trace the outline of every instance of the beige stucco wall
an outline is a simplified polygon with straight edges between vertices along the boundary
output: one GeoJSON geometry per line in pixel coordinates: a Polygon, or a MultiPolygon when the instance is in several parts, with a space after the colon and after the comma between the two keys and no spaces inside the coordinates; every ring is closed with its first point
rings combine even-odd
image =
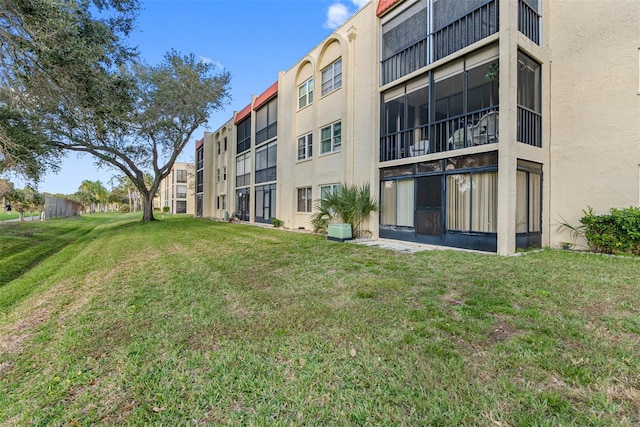
{"type": "MultiPolygon", "coordinates": [[[[639,60],[640,54],[640,2],[636,0],[552,0],[550,4],[550,23],[549,34],[551,49],[550,85],[551,131],[551,157],[549,174],[544,178],[550,181],[550,200],[549,221],[556,224],[563,218],[573,224],[578,224],[584,208],[591,205],[596,213],[606,213],[610,207],[639,206],[640,124],[639,60]]],[[[567,233],[557,233],[552,224],[551,246],[555,246],[561,241],[570,241],[567,233]]]]}
{"type": "Polygon", "coordinates": [[[228,121],[213,132],[205,132],[204,143],[203,217],[209,218],[222,219],[226,210],[231,215],[233,211],[234,196],[235,158],[232,154],[235,149],[236,141],[235,137],[236,133],[233,124],[233,119],[229,119],[228,121]],[[217,197],[226,196],[226,209],[217,208],[217,197]],[[227,151],[224,150],[224,139],[227,138],[227,151]],[[223,172],[225,167],[227,168],[227,175],[225,181],[223,172]],[[222,146],[218,155],[218,142],[222,146]],[[220,179],[218,182],[217,173],[220,169],[220,179]]]}
{"type": "Polygon", "coordinates": [[[176,201],[186,201],[186,214],[191,214],[192,216],[195,212],[195,166],[193,163],[185,162],[175,162],[169,174],[161,181],[159,189],[159,206],[161,210],[165,205],[170,207],[170,212],[175,214],[176,201]],[[177,199],[175,196],[176,185],[187,185],[187,191],[186,198],[177,199]],[[187,170],[187,183],[176,183],[176,170],[187,170]]]}
{"type": "MultiPolygon", "coordinates": [[[[377,179],[376,156],[378,148],[378,132],[379,100],[375,89],[378,85],[377,40],[377,20],[375,16],[376,2],[370,2],[325,40],[313,49],[288,71],[281,72],[279,78],[278,133],[278,170],[277,217],[285,221],[285,227],[309,229],[312,213],[297,213],[297,188],[312,187],[312,196],[315,202],[320,198],[320,186],[341,183],[353,184],[372,183],[372,190],[377,193],[377,179]],[[342,128],[342,143],[340,151],[320,155],[320,128],[341,120],[342,128]],[[342,58],[342,88],[321,97],[321,83],[322,69],[340,57],[342,58]],[[314,77],[314,102],[298,111],[298,86],[312,76],[314,77]],[[310,132],[313,134],[313,155],[311,159],[297,161],[297,138],[310,132]]],[[[365,226],[377,234],[377,227],[372,224],[365,226]]]]}

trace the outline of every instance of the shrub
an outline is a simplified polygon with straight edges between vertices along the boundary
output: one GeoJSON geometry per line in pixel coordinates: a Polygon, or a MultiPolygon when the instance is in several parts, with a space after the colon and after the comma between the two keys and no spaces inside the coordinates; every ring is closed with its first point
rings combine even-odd
{"type": "Polygon", "coordinates": [[[631,207],[623,209],[610,208],[610,214],[600,215],[595,215],[592,208],[590,207],[584,211],[585,216],[580,219],[582,231],[591,251],[595,252],[612,254],[621,253],[640,255],[640,208],[636,207],[631,207]]]}
{"type": "Polygon", "coordinates": [[[119,208],[119,212],[123,213],[127,213],[131,211],[130,210],[129,204],[125,203],[121,204],[120,204],[119,208]]]}
{"type": "Polygon", "coordinates": [[[314,233],[327,234],[328,227],[330,216],[322,216],[318,214],[312,215],[311,223],[314,233]]]}
{"type": "Polygon", "coordinates": [[[170,211],[170,207],[169,206],[165,206],[162,208],[162,212],[167,213],[170,211]]]}
{"type": "Polygon", "coordinates": [[[281,220],[276,218],[273,218],[271,221],[272,225],[277,228],[283,226],[284,222],[284,221],[281,220]]]}

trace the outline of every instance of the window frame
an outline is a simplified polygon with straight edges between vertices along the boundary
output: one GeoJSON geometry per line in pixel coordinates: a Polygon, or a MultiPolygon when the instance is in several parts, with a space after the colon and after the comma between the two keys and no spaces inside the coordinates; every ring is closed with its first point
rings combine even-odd
{"type": "Polygon", "coordinates": [[[297,160],[302,161],[310,159],[313,157],[313,140],[312,135],[314,133],[310,132],[297,138],[297,160]]]}
{"type": "Polygon", "coordinates": [[[308,213],[312,212],[312,186],[302,187],[297,188],[297,193],[296,202],[297,200],[296,212],[301,213],[308,213]]]}
{"type": "Polygon", "coordinates": [[[342,78],[343,74],[342,67],[342,58],[339,58],[333,62],[322,70],[321,75],[321,96],[323,97],[341,88],[343,79],[342,78]],[[336,73],[336,69],[339,65],[339,71],[340,72],[336,73]]]}
{"type": "Polygon", "coordinates": [[[341,147],[342,125],[341,121],[337,121],[320,129],[320,154],[323,155],[341,151],[341,147]],[[328,129],[330,130],[330,137],[327,139],[323,137],[323,132],[328,129]],[[330,142],[330,150],[326,151],[324,149],[325,142],[330,142]],[[340,132],[337,136],[335,130],[336,126],[340,126],[340,132]],[[338,141],[336,144],[336,139],[338,141]]]}
{"type": "Polygon", "coordinates": [[[298,86],[298,97],[297,95],[298,103],[298,111],[312,104],[313,102],[314,83],[314,79],[315,78],[311,77],[298,86]],[[301,88],[305,92],[301,95],[301,88]],[[302,100],[304,97],[304,105],[302,100]]]}

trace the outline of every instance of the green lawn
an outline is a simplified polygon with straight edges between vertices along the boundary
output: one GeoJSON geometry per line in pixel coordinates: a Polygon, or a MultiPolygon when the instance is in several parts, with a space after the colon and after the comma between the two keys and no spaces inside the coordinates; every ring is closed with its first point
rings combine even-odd
{"type": "Polygon", "coordinates": [[[0,229],[0,264],[10,256],[6,246],[25,248],[26,256],[41,245],[57,246],[0,286],[0,425],[14,426],[119,424],[130,425],[244,425],[569,426],[640,426],[640,260],[547,250],[516,258],[447,251],[424,252],[412,255],[355,245],[328,242],[320,236],[175,216],[144,225],[131,215],[96,215],[71,220],[6,226],[0,229]],[[49,244],[60,237],[66,244],[49,244]]]}
{"type": "MultiPolygon", "coordinates": [[[[17,212],[0,212],[0,221],[10,220],[19,218],[19,213],[17,212]]],[[[24,216],[26,220],[30,220],[31,213],[25,213],[24,216]]],[[[36,213],[34,213],[34,215],[39,215],[36,213]]]]}

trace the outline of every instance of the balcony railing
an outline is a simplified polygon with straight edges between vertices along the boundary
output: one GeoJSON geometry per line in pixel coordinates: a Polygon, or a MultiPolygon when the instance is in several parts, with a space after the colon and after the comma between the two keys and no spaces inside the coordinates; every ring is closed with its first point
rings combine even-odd
{"type": "Polygon", "coordinates": [[[433,32],[432,36],[433,40],[433,61],[438,60],[470,45],[497,32],[499,27],[499,10],[497,1],[492,0],[468,13],[468,14],[433,32]]]}
{"type": "Polygon", "coordinates": [[[541,16],[537,10],[532,7],[524,0],[518,0],[518,30],[538,45],[540,45],[540,26],[541,16]]]}
{"type": "Polygon", "coordinates": [[[381,162],[459,149],[498,142],[499,136],[499,110],[496,106],[461,116],[440,120],[430,124],[383,136],[380,142],[380,158],[381,162]]]}
{"type": "Polygon", "coordinates": [[[538,147],[542,147],[542,122],[541,115],[538,113],[521,106],[518,106],[517,111],[517,141],[530,145],[538,147]]]}
{"type": "Polygon", "coordinates": [[[428,63],[428,37],[397,53],[391,57],[382,61],[382,85],[389,83],[399,78],[427,65],[428,63]]]}

